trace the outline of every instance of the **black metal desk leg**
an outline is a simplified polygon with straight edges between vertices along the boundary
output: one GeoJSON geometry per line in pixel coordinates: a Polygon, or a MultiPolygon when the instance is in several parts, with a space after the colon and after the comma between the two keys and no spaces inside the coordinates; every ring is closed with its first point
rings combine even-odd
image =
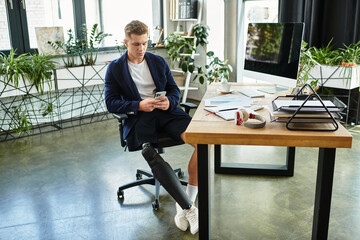
{"type": "Polygon", "coordinates": [[[295,155],[295,147],[287,147],[286,161],[287,169],[287,176],[292,176],[294,175],[295,155]]]}
{"type": "Polygon", "coordinates": [[[199,239],[203,240],[204,239],[210,239],[210,209],[211,211],[210,204],[210,195],[209,166],[209,158],[208,145],[202,144],[198,144],[198,198],[199,220],[199,239]]]}
{"type": "Polygon", "coordinates": [[[222,173],[221,158],[221,145],[214,145],[214,169],[215,173],[222,173]]]}
{"type": "Polygon", "coordinates": [[[319,148],[318,164],[317,177],[315,197],[314,212],[313,222],[312,237],[313,240],[318,239],[327,239],[329,222],[333,181],[334,170],[335,158],[336,149],[332,148],[319,148]]]}

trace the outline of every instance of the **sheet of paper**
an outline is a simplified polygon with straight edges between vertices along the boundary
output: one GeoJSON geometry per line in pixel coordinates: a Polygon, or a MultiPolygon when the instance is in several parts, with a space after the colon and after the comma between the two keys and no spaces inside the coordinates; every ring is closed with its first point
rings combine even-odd
{"type": "Polygon", "coordinates": [[[220,104],[222,105],[208,107],[204,107],[204,109],[210,112],[218,112],[223,111],[236,110],[240,108],[244,108],[245,107],[241,104],[236,102],[227,102],[229,103],[220,104]]]}
{"type": "Polygon", "coordinates": [[[211,107],[218,106],[222,104],[229,103],[236,103],[237,105],[246,106],[250,106],[255,101],[250,98],[244,96],[232,94],[225,94],[227,95],[222,95],[211,98],[205,99],[205,107],[211,107]]]}
{"type": "Polygon", "coordinates": [[[248,108],[245,108],[244,106],[236,104],[237,103],[227,103],[214,107],[205,107],[204,109],[224,119],[225,120],[233,120],[235,117],[235,112],[239,110],[237,109],[245,109],[248,113],[252,113],[255,114],[255,113],[252,109],[248,108]]]}
{"type": "MultiPolygon", "coordinates": [[[[304,100],[274,100],[274,102],[278,108],[284,107],[295,106],[301,106],[302,103],[303,105],[304,100]]],[[[321,107],[322,105],[320,101],[307,101],[304,106],[311,107],[321,107]]],[[[322,102],[324,103],[326,107],[335,107],[335,106],[331,101],[327,100],[326,100],[322,102]]]]}

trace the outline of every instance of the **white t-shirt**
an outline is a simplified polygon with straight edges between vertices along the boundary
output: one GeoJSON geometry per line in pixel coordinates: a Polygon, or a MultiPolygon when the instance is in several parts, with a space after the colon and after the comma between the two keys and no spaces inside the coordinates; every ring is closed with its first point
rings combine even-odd
{"type": "Polygon", "coordinates": [[[156,87],[155,85],[146,61],[147,60],[143,59],[145,60],[138,64],[131,63],[133,62],[128,61],[127,60],[130,74],[137,87],[139,93],[141,97],[141,99],[144,99],[150,97],[154,97],[154,95],[156,91],[156,87]]]}

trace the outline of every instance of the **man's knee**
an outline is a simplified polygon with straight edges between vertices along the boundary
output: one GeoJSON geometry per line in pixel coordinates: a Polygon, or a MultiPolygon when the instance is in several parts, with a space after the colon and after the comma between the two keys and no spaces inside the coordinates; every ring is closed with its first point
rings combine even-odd
{"type": "Polygon", "coordinates": [[[162,159],[162,158],[151,145],[150,143],[144,143],[142,146],[142,154],[145,159],[148,163],[151,168],[152,168],[158,164],[159,163],[165,160],[162,159]]]}

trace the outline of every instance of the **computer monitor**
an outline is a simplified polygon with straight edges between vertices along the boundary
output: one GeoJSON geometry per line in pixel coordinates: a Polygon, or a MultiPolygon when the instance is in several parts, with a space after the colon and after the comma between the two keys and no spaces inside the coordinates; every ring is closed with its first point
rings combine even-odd
{"type": "Polygon", "coordinates": [[[298,67],[299,63],[304,23],[249,23],[248,28],[243,76],[249,77],[258,80],[269,82],[276,84],[276,87],[260,88],[258,90],[269,93],[284,91],[296,86],[297,80],[298,67]]]}

